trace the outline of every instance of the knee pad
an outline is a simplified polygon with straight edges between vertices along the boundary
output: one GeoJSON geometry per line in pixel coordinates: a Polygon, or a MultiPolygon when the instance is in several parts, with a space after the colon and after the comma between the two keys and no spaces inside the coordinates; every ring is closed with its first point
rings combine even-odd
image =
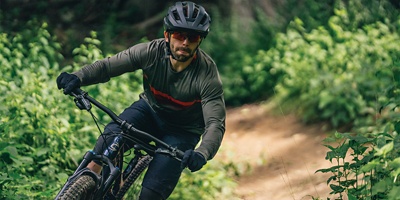
{"type": "Polygon", "coordinates": [[[152,190],[145,187],[142,187],[139,198],[139,200],[164,200],[164,198],[158,193],[152,190]]]}

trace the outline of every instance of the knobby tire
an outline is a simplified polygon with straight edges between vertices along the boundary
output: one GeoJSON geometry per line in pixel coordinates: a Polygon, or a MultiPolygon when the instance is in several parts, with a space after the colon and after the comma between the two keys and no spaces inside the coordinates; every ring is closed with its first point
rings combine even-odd
{"type": "Polygon", "coordinates": [[[125,194],[131,186],[145,169],[147,168],[152,158],[150,155],[146,155],[140,159],[139,160],[135,167],[128,176],[125,180],[119,191],[116,196],[116,199],[118,200],[122,199],[125,194]]]}
{"type": "Polygon", "coordinates": [[[62,193],[58,199],[59,200],[82,200],[86,199],[91,195],[95,188],[95,182],[91,176],[87,175],[84,175],[79,177],[72,182],[70,184],[66,190],[62,193]]]}

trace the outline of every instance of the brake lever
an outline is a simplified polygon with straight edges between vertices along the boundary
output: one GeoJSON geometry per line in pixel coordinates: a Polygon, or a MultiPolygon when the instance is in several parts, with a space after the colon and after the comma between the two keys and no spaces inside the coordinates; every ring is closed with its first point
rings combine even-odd
{"type": "Polygon", "coordinates": [[[177,155],[176,151],[172,151],[164,149],[158,148],[155,150],[155,153],[164,154],[168,155],[179,161],[181,161],[181,160],[177,155]]]}
{"type": "Polygon", "coordinates": [[[75,97],[74,100],[75,103],[77,107],[81,110],[85,110],[90,111],[92,107],[92,106],[89,100],[85,98],[85,95],[88,94],[84,92],[78,88],[78,89],[75,90],[78,92],[71,92],[71,95],[75,97]]]}

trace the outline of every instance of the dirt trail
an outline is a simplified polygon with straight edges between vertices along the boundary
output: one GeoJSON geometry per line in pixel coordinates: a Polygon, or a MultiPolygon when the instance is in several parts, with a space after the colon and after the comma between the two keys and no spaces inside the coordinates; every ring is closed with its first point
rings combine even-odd
{"type": "Polygon", "coordinates": [[[328,149],[322,145],[322,141],[326,136],[321,125],[306,126],[293,116],[285,114],[277,115],[271,114],[265,106],[255,105],[248,105],[242,107],[228,110],[227,117],[227,129],[220,153],[217,157],[220,159],[234,159],[238,161],[249,163],[251,171],[240,177],[238,183],[237,193],[240,198],[244,200],[300,200],[318,198],[325,199],[333,197],[329,195],[330,190],[326,183],[326,181],[330,174],[315,173],[316,170],[330,167],[332,164],[324,159],[326,152],[328,149]]]}

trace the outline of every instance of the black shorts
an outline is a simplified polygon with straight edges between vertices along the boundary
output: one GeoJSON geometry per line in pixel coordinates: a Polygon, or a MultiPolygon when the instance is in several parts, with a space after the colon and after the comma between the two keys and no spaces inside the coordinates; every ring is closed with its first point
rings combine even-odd
{"type": "MultiPolygon", "coordinates": [[[[194,149],[200,139],[200,135],[191,134],[170,126],[157,116],[145,100],[140,99],[122,112],[119,116],[122,119],[134,125],[138,129],[147,132],[160,139],[166,143],[183,151],[190,149],[194,149]]],[[[156,154],[150,164],[143,181],[142,186],[157,192],[166,199],[167,199],[174,189],[180,177],[182,171],[180,167],[180,162],[165,155],[156,154]]],[[[114,137],[107,137],[110,132],[120,132],[121,130],[118,125],[111,121],[105,128],[104,134],[106,137],[100,136],[97,141],[94,151],[99,154],[102,154],[106,146],[113,141],[114,137]]]]}

